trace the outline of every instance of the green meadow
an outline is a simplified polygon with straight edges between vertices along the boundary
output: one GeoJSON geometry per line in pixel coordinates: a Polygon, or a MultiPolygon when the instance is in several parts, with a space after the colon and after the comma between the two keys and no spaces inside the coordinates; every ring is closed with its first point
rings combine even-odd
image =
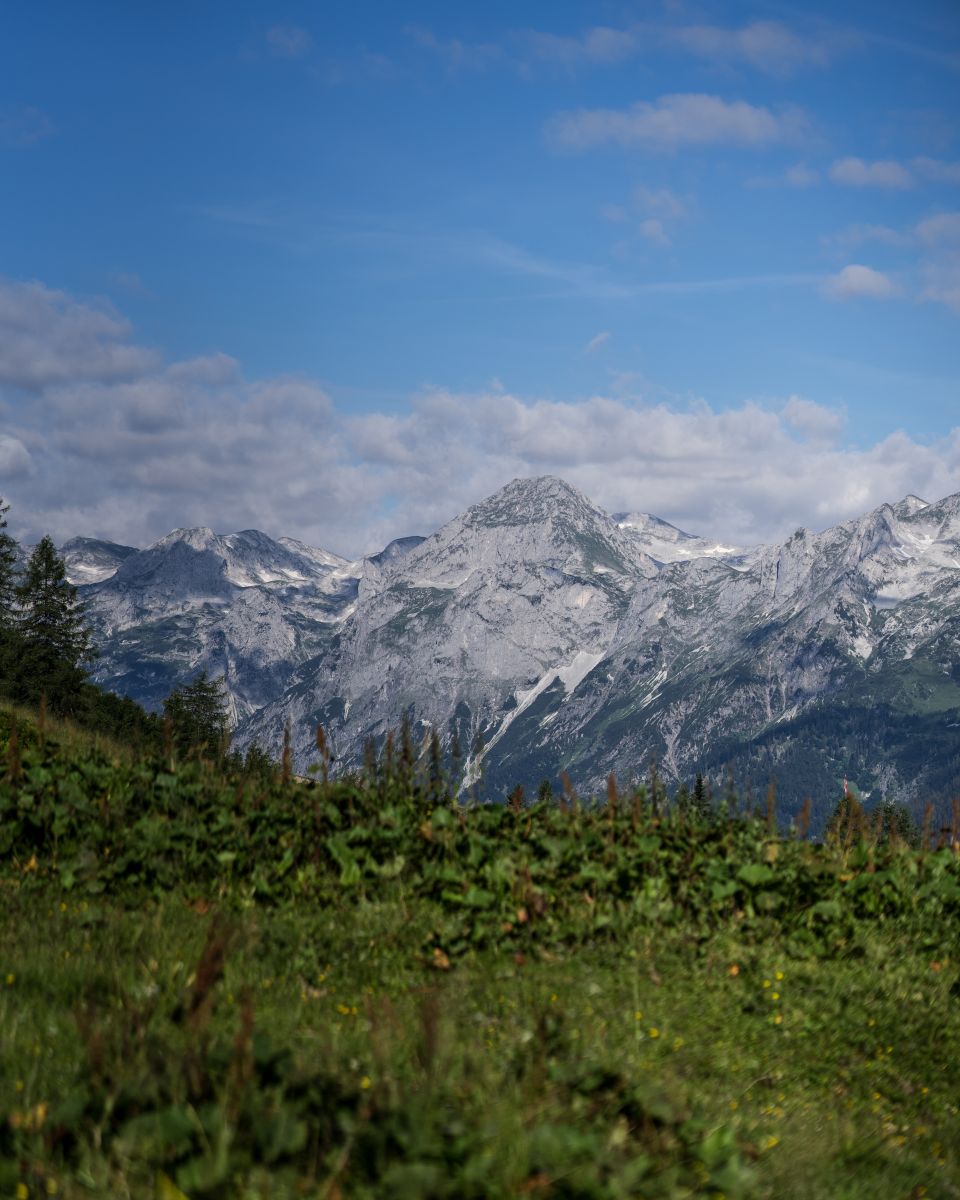
{"type": "Polygon", "coordinates": [[[463,804],[452,798],[441,765],[392,740],[356,777],[326,781],[324,759],[310,782],[260,764],[255,771],[134,751],[11,708],[0,712],[0,1196],[27,1198],[411,1197],[951,1197],[960,1195],[960,868],[955,831],[928,831],[919,847],[878,833],[851,811],[822,846],[777,826],[774,812],[743,813],[731,797],[705,811],[666,796],[658,784],[593,800],[567,795],[531,806],[463,804]]]}

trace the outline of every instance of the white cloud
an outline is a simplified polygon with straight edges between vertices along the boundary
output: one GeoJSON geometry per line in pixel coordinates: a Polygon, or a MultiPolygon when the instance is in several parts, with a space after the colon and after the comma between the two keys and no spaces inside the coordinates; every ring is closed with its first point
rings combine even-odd
{"type": "MultiPolygon", "coordinates": [[[[275,535],[286,534],[350,555],[377,549],[395,535],[429,531],[516,476],[552,473],[564,476],[609,510],[646,509],[693,531],[748,543],[780,537],[800,523],[823,527],[911,491],[932,499],[956,490],[960,479],[960,427],[938,442],[920,445],[901,433],[859,450],[840,445],[844,413],[800,396],[719,411],[704,403],[650,403],[628,393],[568,403],[514,396],[497,386],[473,395],[436,390],[414,397],[406,411],[345,415],[316,383],[302,378],[246,379],[233,359],[223,356],[162,365],[144,353],[142,369],[130,378],[55,375],[25,400],[18,389],[0,385],[0,477],[16,537],[87,534],[143,545],[177,526],[210,525],[223,532],[257,526],[275,535]]],[[[36,351],[41,361],[64,364],[55,323],[44,327],[54,346],[36,351]]],[[[60,309],[78,303],[58,293],[60,309]]]]}
{"type": "Polygon", "coordinates": [[[778,112],[740,100],[731,101],[709,94],[683,93],[662,96],[653,102],[639,101],[626,109],[583,109],[559,113],[547,121],[545,129],[548,140],[558,148],[580,151],[611,143],[626,147],[636,146],[667,151],[686,146],[729,145],[756,148],[794,140],[806,130],[807,120],[799,108],[787,108],[778,112]]]}
{"type": "Polygon", "coordinates": [[[889,298],[896,295],[898,291],[896,284],[886,275],[872,268],[859,264],[850,264],[842,269],[838,274],[830,277],[824,284],[825,293],[835,299],[847,299],[861,297],[880,299],[889,298]]]}
{"type": "Polygon", "coordinates": [[[834,35],[829,38],[803,36],[778,21],[754,21],[738,28],[703,24],[635,22],[623,27],[596,25],[574,34],[563,34],[542,30],[519,30],[507,35],[502,44],[463,41],[457,38],[442,38],[428,28],[410,28],[406,31],[419,45],[440,55],[450,67],[486,67],[503,64],[526,74],[538,67],[571,70],[587,67],[612,67],[644,55],[680,52],[720,65],[749,66],[769,75],[786,76],[800,68],[823,66],[852,39],[834,35]]]}
{"type": "Polygon", "coordinates": [[[570,67],[582,64],[606,64],[622,62],[636,54],[642,45],[640,29],[619,29],[603,26],[591,27],[577,36],[564,36],[547,32],[531,31],[525,35],[530,54],[535,60],[570,67]]]}
{"type": "Polygon", "coordinates": [[[502,46],[494,42],[470,43],[457,38],[442,38],[429,28],[409,25],[404,31],[418,46],[434,54],[452,75],[465,71],[483,71],[493,66],[506,64],[519,65],[507,55],[502,46]]]}
{"type": "Polygon", "coordinates": [[[129,344],[130,325],[105,302],[97,305],[78,301],[64,292],[48,288],[39,283],[4,282],[0,279],[0,382],[30,389],[65,380],[92,379],[106,380],[138,374],[155,362],[155,355],[143,347],[129,344]]]}
{"type": "Polygon", "coordinates": [[[820,182],[820,172],[801,162],[794,165],[787,169],[784,174],[784,182],[793,187],[804,188],[814,186],[820,182]]]}
{"type": "Polygon", "coordinates": [[[920,298],[943,304],[960,315],[960,251],[952,249],[946,252],[942,251],[934,258],[926,260],[921,264],[921,271],[924,282],[920,298]]]}
{"type": "Polygon", "coordinates": [[[661,246],[668,246],[672,243],[666,231],[663,222],[657,218],[648,218],[640,222],[639,231],[642,237],[661,246]]]}
{"type": "Polygon", "coordinates": [[[610,340],[612,334],[608,331],[602,331],[593,336],[585,347],[584,352],[590,354],[597,350],[602,345],[610,340]]]}
{"type": "Polygon", "coordinates": [[[931,181],[954,184],[960,184],[960,162],[948,162],[925,157],[919,157],[912,160],[912,165],[917,172],[931,181]]]}
{"type": "Polygon", "coordinates": [[[652,189],[641,185],[634,189],[634,201],[639,210],[666,219],[679,219],[687,214],[688,203],[669,188],[652,189]]]}
{"type": "Polygon", "coordinates": [[[884,226],[872,224],[854,224],[821,239],[823,244],[844,251],[870,241],[874,241],[891,246],[897,247],[910,245],[913,240],[912,235],[884,226]]]}
{"type": "Polygon", "coordinates": [[[834,161],[829,170],[829,176],[835,182],[850,186],[902,189],[910,188],[914,183],[909,171],[901,164],[892,160],[869,162],[857,157],[847,157],[834,161]]]}
{"type": "Polygon", "coordinates": [[[810,438],[825,441],[833,441],[841,434],[846,423],[846,410],[832,408],[796,395],[791,395],[781,410],[782,418],[789,427],[810,438]]]}
{"type": "Polygon", "coordinates": [[[678,26],[665,29],[665,38],[693,54],[712,61],[746,63],[768,74],[785,75],[802,66],[824,66],[829,60],[829,48],[825,42],[803,37],[778,21],[756,21],[737,29],[706,25],[678,26]]]}
{"type": "Polygon", "coordinates": [[[960,212],[950,212],[935,215],[920,222],[916,227],[915,232],[922,242],[931,245],[946,243],[960,244],[960,212]]]}
{"type": "Polygon", "coordinates": [[[266,31],[265,38],[268,46],[272,53],[279,57],[295,59],[304,57],[310,52],[313,46],[313,38],[307,30],[301,27],[293,25],[276,25],[266,31]]]}
{"type": "Polygon", "coordinates": [[[33,461],[29,452],[22,442],[16,437],[0,432],[0,478],[4,481],[21,479],[32,475],[35,469],[33,461]]]}

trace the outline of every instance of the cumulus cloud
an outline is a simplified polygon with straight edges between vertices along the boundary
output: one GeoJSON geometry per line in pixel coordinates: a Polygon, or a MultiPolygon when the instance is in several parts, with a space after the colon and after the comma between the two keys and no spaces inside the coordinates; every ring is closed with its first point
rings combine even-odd
{"type": "Polygon", "coordinates": [[[0,478],[4,481],[22,479],[34,473],[34,464],[29,452],[22,442],[17,438],[0,432],[0,478]]]}
{"type": "MultiPolygon", "coordinates": [[[[629,394],[591,397],[579,403],[524,398],[496,386],[476,394],[431,390],[413,398],[405,411],[348,415],[312,380],[294,377],[250,380],[227,355],[163,365],[144,354],[142,369],[130,378],[55,375],[29,395],[0,383],[0,493],[11,502],[11,531],[26,541],[49,531],[57,540],[81,533],[142,545],[179,526],[209,525],[223,532],[255,526],[350,555],[376,550],[394,536],[429,531],[515,477],[549,473],[564,476],[609,511],[646,509],[693,531],[744,543],[779,538],[800,523],[820,528],[912,491],[932,499],[956,490],[960,479],[960,427],[941,441],[920,445],[901,433],[857,450],[842,445],[844,411],[800,396],[720,410],[704,402],[651,403],[629,394]]],[[[56,323],[48,328],[55,350],[36,352],[44,363],[56,357],[56,323]]],[[[60,307],[78,303],[60,296],[60,307]]]]}
{"type": "Polygon", "coordinates": [[[777,112],[742,100],[730,101],[710,94],[682,93],[661,96],[655,101],[639,101],[626,109],[582,109],[559,113],[547,121],[545,131],[550,143],[561,149],[581,151],[608,144],[668,151],[691,146],[726,145],[757,148],[794,140],[805,132],[808,122],[800,109],[789,107],[777,112]]]}
{"type": "Polygon", "coordinates": [[[846,410],[833,408],[796,395],[791,395],[781,410],[781,416],[789,427],[810,438],[825,441],[833,441],[840,435],[846,423],[846,410]]]}
{"type": "Polygon", "coordinates": [[[826,294],[836,299],[848,299],[860,297],[883,299],[897,295],[898,288],[891,278],[878,270],[859,264],[850,264],[825,282],[824,287],[826,294]]]}
{"type": "Polygon", "coordinates": [[[834,161],[829,170],[829,176],[834,182],[849,186],[906,189],[913,185],[913,179],[909,171],[901,164],[892,160],[885,160],[869,162],[857,157],[848,157],[834,161]]]}
{"type": "Polygon", "coordinates": [[[0,279],[0,382],[33,390],[58,381],[86,379],[111,379],[138,374],[155,361],[155,355],[146,348],[129,343],[130,328],[128,322],[106,304],[95,305],[78,301],[64,292],[48,288],[39,283],[4,282],[0,279]]]}
{"type": "Polygon", "coordinates": [[[305,28],[293,25],[276,25],[266,30],[265,39],[268,47],[273,54],[279,57],[295,59],[304,57],[310,52],[313,46],[313,38],[305,28]]]}

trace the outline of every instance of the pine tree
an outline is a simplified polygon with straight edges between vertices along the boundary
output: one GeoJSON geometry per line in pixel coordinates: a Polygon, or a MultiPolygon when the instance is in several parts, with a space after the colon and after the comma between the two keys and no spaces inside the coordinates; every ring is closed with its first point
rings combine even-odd
{"type": "Polygon", "coordinates": [[[65,565],[50,538],[45,535],[34,549],[14,593],[17,608],[16,629],[18,643],[14,690],[15,699],[36,703],[43,694],[52,708],[65,713],[71,713],[80,703],[86,672],[84,668],[93,658],[89,632],[84,622],[84,608],[77,595],[77,589],[67,581],[65,565]]]}
{"type": "Polygon", "coordinates": [[[206,670],[202,670],[187,684],[171,693],[164,702],[164,716],[170,720],[173,743],[176,749],[183,754],[196,751],[218,759],[225,753],[228,736],[228,716],[223,677],[211,679],[206,670]]]}

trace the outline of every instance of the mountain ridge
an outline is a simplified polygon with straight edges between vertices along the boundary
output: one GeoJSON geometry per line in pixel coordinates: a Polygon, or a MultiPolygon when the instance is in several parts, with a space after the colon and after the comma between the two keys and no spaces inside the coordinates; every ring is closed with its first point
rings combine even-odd
{"type": "MultiPolygon", "coordinates": [[[[298,769],[313,757],[316,724],[323,724],[341,769],[348,769],[407,712],[418,738],[435,729],[449,748],[455,734],[468,761],[467,783],[483,775],[491,795],[567,772],[583,791],[598,790],[608,770],[635,777],[655,758],[666,775],[679,780],[714,764],[716,747],[726,746],[731,760],[746,761],[761,742],[786,761],[789,729],[816,705],[882,705],[949,727],[943,715],[960,707],[960,492],[929,504],[912,494],[818,533],[800,528],[781,543],[744,548],[690,534],[650,514],[607,513],[562,479],[549,476],[513,480],[425,537],[398,539],[379,553],[354,562],[252,530],[221,536],[210,530],[174,531],[144,551],[125,553],[112,577],[81,587],[105,646],[97,671],[99,682],[157,706],[163,688],[202,666],[225,677],[240,746],[256,741],[273,752],[289,722],[298,769]]],[[[921,789],[924,779],[909,781],[881,747],[864,767],[876,787],[921,789]]],[[[837,743],[833,756],[840,771],[847,751],[837,743]]]]}

